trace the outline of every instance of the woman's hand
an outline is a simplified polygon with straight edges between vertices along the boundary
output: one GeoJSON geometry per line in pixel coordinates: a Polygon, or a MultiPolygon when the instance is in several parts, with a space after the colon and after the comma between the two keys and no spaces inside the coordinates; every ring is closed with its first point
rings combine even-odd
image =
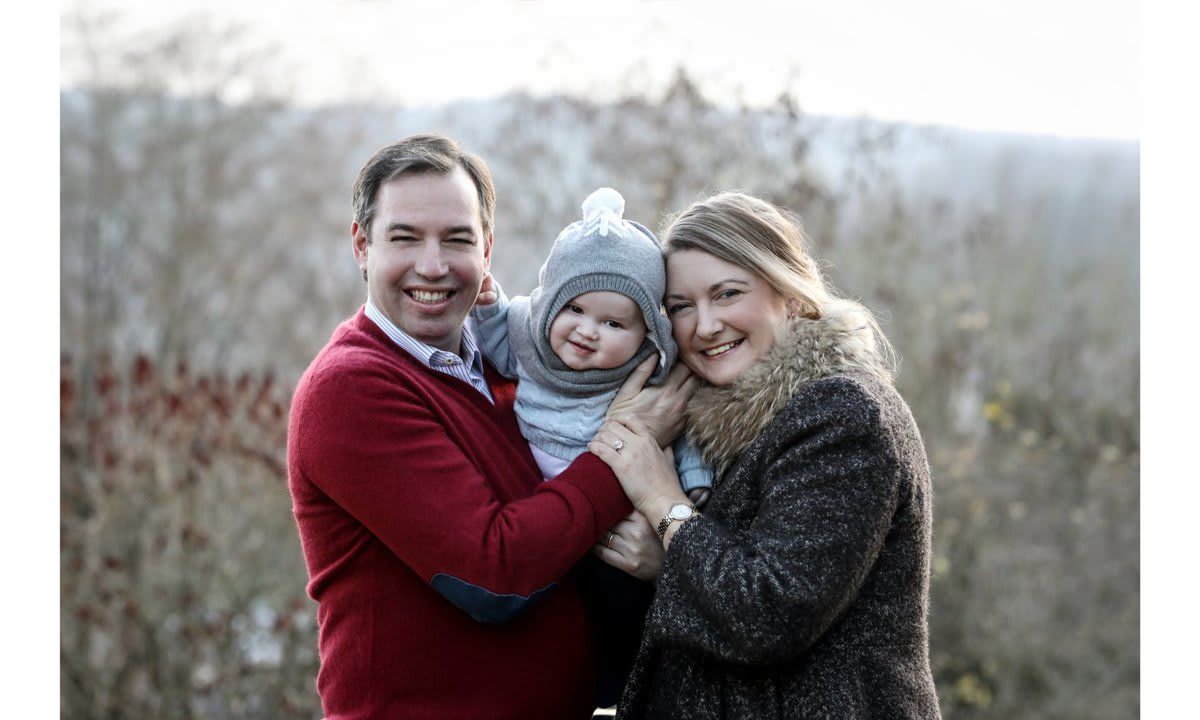
{"type": "Polygon", "coordinates": [[[601,458],[612,468],[629,500],[638,510],[648,517],[665,501],[687,502],[688,498],[682,492],[669,448],[665,453],[660,449],[651,429],[637,418],[609,418],[602,426],[588,446],[589,451],[601,458]]]}
{"type": "Polygon", "coordinates": [[[697,388],[698,382],[685,365],[678,363],[672,368],[664,382],[658,386],[644,387],[653,372],[659,357],[655,354],[638,366],[630,375],[620,389],[608,409],[606,416],[610,418],[635,418],[649,428],[659,447],[666,447],[678,436],[685,424],[685,411],[688,401],[697,388]]]}
{"type": "Polygon", "coordinates": [[[661,568],[665,554],[655,531],[641,514],[635,511],[612,527],[593,549],[594,554],[607,564],[623,571],[634,577],[644,581],[656,580],[661,568]]]}

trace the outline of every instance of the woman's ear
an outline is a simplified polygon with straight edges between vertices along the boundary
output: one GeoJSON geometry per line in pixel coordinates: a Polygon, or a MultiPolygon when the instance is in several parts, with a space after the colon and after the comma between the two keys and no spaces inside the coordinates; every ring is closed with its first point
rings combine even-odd
{"type": "Polygon", "coordinates": [[[817,307],[807,301],[795,298],[786,300],[787,318],[803,317],[812,320],[816,320],[821,318],[821,314],[817,307]]]}

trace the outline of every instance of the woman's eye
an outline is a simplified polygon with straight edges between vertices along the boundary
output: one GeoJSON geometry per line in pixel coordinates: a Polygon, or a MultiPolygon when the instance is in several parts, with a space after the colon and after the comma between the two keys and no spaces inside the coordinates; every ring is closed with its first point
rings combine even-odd
{"type": "Polygon", "coordinates": [[[726,299],[742,294],[740,290],[732,289],[728,289],[718,293],[717,298],[720,299],[726,299]]]}
{"type": "Polygon", "coordinates": [[[684,303],[678,303],[667,307],[667,313],[669,317],[684,309],[688,306],[684,303]]]}

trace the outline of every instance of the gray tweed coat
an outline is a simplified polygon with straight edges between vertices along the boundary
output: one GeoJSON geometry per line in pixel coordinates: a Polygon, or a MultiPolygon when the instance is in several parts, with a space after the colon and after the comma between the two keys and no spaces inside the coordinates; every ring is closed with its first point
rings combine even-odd
{"type": "Polygon", "coordinates": [[[849,306],[817,320],[794,319],[783,329],[772,350],[731,387],[704,387],[689,404],[689,433],[718,469],[718,481],[701,516],[678,529],[668,550],[637,658],[619,706],[618,718],[837,718],[940,718],[929,662],[927,617],[931,532],[931,492],[929,470],[921,438],[908,407],[894,389],[861,314],[849,306]]]}

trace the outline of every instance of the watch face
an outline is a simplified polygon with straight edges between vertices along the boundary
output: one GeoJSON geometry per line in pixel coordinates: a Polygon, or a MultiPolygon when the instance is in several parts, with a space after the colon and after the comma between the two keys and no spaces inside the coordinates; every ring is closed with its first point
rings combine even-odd
{"type": "Polygon", "coordinates": [[[694,513],[690,506],[682,504],[676,504],[670,508],[669,517],[675,520],[684,520],[688,518],[694,513]]]}

